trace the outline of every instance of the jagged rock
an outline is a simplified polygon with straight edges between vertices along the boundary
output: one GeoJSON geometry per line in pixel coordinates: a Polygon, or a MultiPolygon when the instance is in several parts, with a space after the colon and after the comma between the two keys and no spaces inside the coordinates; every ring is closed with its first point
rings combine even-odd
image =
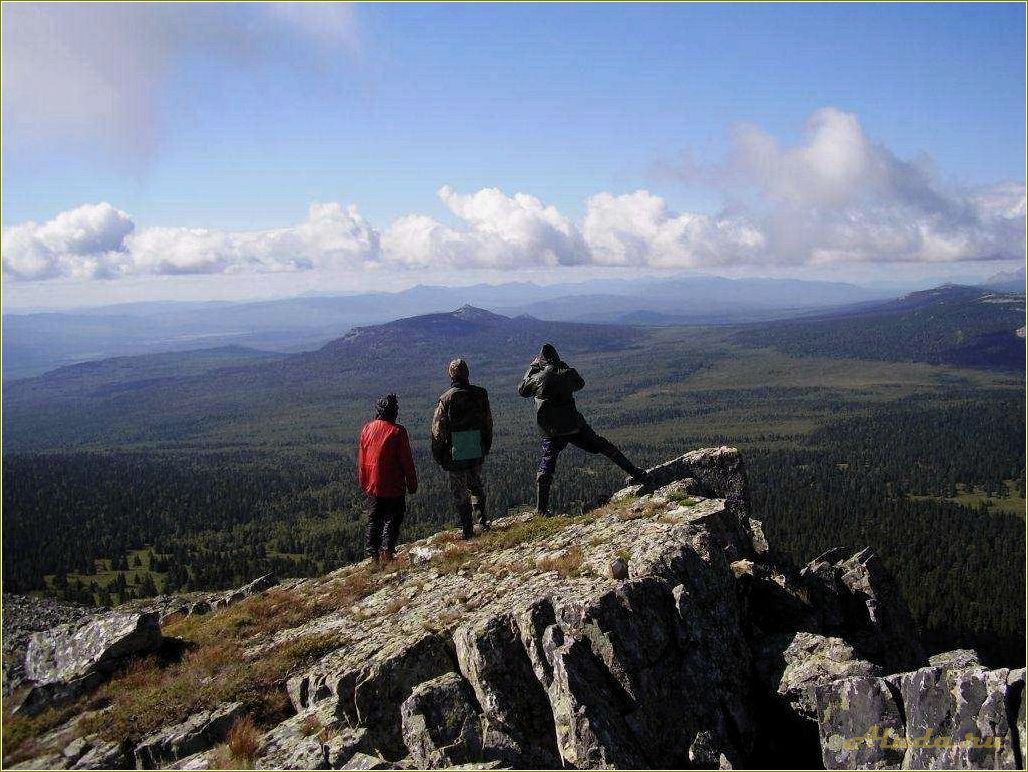
{"type": "Polygon", "coordinates": [[[408,558],[409,562],[412,566],[423,565],[442,552],[439,548],[428,545],[417,545],[409,549],[408,554],[408,558]]]}
{"type": "Polygon", "coordinates": [[[941,667],[954,670],[959,669],[979,668],[981,665],[977,652],[971,649],[957,649],[930,656],[928,662],[930,666],[941,667]]]}
{"type": "MultiPolygon", "coordinates": [[[[388,571],[371,571],[366,562],[321,577],[276,586],[275,593],[300,603],[316,598],[321,611],[288,630],[255,631],[243,654],[255,661],[275,646],[308,640],[327,641],[327,653],[286,682],[296,714],[267,730],[260,740],[256,766],[270,768],[541,768],[660,767],[729,768],[766,762],[771,748],[781,764],[885,767],[897,765],[897,753],[870,746],[844,747],[841,739],[876,725],[895,728],[904,739],[913,731],[903,717],[910,708],[903,684],[917,673],[885,676],[894,661],[925,663],[905,637],[909,615],[873,553],[828,552],[799,574],[764,545],[760,524],[750,516],[744,468],[735,449],[716,448],[690,452],[654,470],[654,485],[625,488],[605,508],[538,528],[528,513],[495,520],[493,538],[455,545],[442,538],[404,546],[405,562],[388,571]],[[582,560],[573,570],[540,570],[535,563],[540,554],[571,555],[573,548],[582,560]],[[625,561],[629,575],[612,581],[611,565],[625,561]]],[[[923,684],[913,711],[939,723],[946,712],[981,729],[1005,709],[1007,739],[1024,739],[1024,672],[985,671],[971,652],[958,651],[932,657],[939,684],[923,684]]],[[[179,726],[162,729],[139,744],[140,764],[202,769],[225,762],[216,746],[232,721],[200,713],[179,726]]],[[[21,749],[19,759],[32,752],[34,766],[118,765],[117,746],[105,748],[70,724],[21,749]]],[[[159,611],[199,611],[259,592],[253,583],[234,592],[161,598],[159,611]]],[[[991,759],[915,758],[911,764],[988,763],[991,759]]],[[[1024,757],[1019,743],[992,760],[1001,766],[1024,757]]],[[[229,718],[242,708],[221,707],[229,718]]]]}
{"type": "Polygon", "coordinates": [[[431,769],[446,768],[480,759],[482,752],[482,726],[469,685],[456,673],[450,672],[419,685],[401,705],[401,723],[404,742],[418,768],[431,769]]]}
{"type": "Polygon", "coordinates": [[[553,677],[548,692],[553,714],[559,750],[565,766],[577,768],[641,768],[646,766],[645,756],[621,718],[619,709],[624,698],[608,672],[592,653],[586,640],[574,638],[565,642],[552,625],[544,637],[548,661],[552,663],[553,677]]]}
{"type": "Polygon", "coordinates": [[[548,720],[549,708],[545,690],[534,676],[533,665],[522,641],[520,629],[512,614],[504,614],[490,618],[476,626],[461,626],[454,635],[456,654],[460,669],[472,688],[484,718],[483,748],[488,758],[496,758],[511,766],[523,768],[549,768],[560,763],[552,721],[548,720]]]}
{"type": "Polygon", "coordinates": [[[903,760],[904,750],[889,746],[904,735],[903,715],[900,703],[885,679],[865,676],[857,676],[833,681],[815,688],[815,702],[822,748],[822,758],[827,769],[900,769],[903,760]]]}
{"type": "Polygon", "coordinates": [[[1023,769],[1028,763],[1028,730],[1026,726],[1026,702],[1028,702],[1028,694],[1026,694],[1026,681],[1025,668],[1010,671],[1008,683],[1011,687],[1011,695],[1016,697],[1018,706],[1015,710],[1009,711],[1014,718],[1014,722],[1019,740],[1020,757],[1018,767],[1023,769]]]}
{"type": "Polygon", "coordinates": [[[815,691],[817,687],[839,679],[855,676],[876,676],[882,673],[881,667],[858,657],[853,647],[841,639],[808,632],[800,632],[792,636],[773,636],[764,640],[757,650],[757,672],[772,691],[785,700],[799,716],[813,720],[817,717],[815,691]]]}
{"type": "Polygon", "coordinates": [[[34,714],[51,705],[77,696],[95,687],[107,675],[128,657],[154,651],[161,645],[162,638],[156,613],[129,613],[114,611],[80,625],[66,624],[33,635],[29,643],[25,660],[25,677],[32,685],[16,710],[34,714]]]}
{"type": "Polygon", "coordinates": [[[201,615],[209,613],[212,609],[211,603],[206,600],[202,600],[195,602],[189,606],[186,613],[190,615],[201,615]]]}
{"type": "Polygon", "coordinates": [[[733,546],[740,551],[734,558],[754,553],[754,546],[749,504],[749,486],[741,455],[736,448],[722,447],[693,450],[673,460],[649,469],[650,486],[657,487],[676,481],[691,479],[695,481],[694,490],[707,496],[723,499],[734,520],[734,533],[733,546]]]}
{"type": "Polygon", "coordinates": [[[940,666],[930,666],[903,675],[898,679],[906,720],[906,753],[903,763],[904,769],[1017,769],[1019,765],[1014,743],[1015,737],[1008,709],[1019,689],[1009,681],[1010,671],[1006,669],[986,670],[982,668],[950,669],[940,666]]]}
{"type": "Polygon", "coordinates": [[[610,573],[612,579],[619,580],[626,580],[629,576],[629,568],[624,559],[619,557],[610,563],[610,573]]]}
{"type": "Polygon", "coordinates": [[[235,702],[225,704],[213,709],[195,714],[182,723],[159,730],[144,738],[137,744],[134,753],[138,768],[143,769],[155,769],[165,766],[185,757],[210,748],[223,739],[232,725],[244,712],[243,703],[235,702]]]}
{"type": "Polygon", "coordinates": [[[329,704],[323,703],[313,709],[289,718],[262,735],[258,743],[255,767],[259,769],[326,769],[331,767],[328,750],[328,740],[341,740],[333,745],[333,756],[338,761],[339,752],[346,752],[347,759],[357,751],[365,733],[363,729],[339,728],[340,721],[329,704]]]}
{"type": "Polygon", "coordinates": [[[393,766],[381,756],[358,752],[348,759],[341,768],[348,770],[372,770],[389,769],[393,766]]]}
{"type": "Polygon", "coordinates": [[[340,727],[331,732],[324,746],[325,755],[329,768],[334,769],[346,768],[344,766],[365,744],[366,731],[362,728],[340,727]]]}
{"type": "Polygon", "coordinates": [[[266,574],[231,592],[223,596],[219,605],[231,605],[251,596],[257,594],[278,584],[278,580],[276,576],[272,574],[266,574]]]}
{"type": "Polygon", "coordinates": [[[758,638],[775,633],[803,631],[816,631],[821,629],[815,610],[811,604],[806,590],[792,577],[776,566],[762,561],[744,560],[733,562],[732,567],[742,601],[743,613],[753,637],[758,638]]]}
{"type": "Polygon", "coordinates": [[[921,666],[926,660],[912,616],[894,580],[875,551],[869,548],[842,560],[843,551],[836,549],[830,550],[809,563],[801,573],[814,605],[820,612],[825,632],[845,631],[846,638],[861,651],[861,655],[878,663],[893,672],[921,666]]]}
{"type": "Polygon", "coordinates": [[[24,682],[24,657],[32,633],[49,630],[63,624],[79,623],[98,614],[101,610],[63,603],[49,598],[41,598],[33,596],[4,593],[2,597],[2,651],[3,695],[8,699],[14,690],[24,682]]]}
{"type": "Polygon", "coordinates": [[[189,771],[215,769],[222,763],[219,754],[218,749],[211,749],[206,751],[201,752],[188,756],[173,763],[165,767],[165,769],[184,770],[191,770],[189,771]]]}
{"type": "Polygon", "coordinates": [[[352,724],[367,727],[370,746],[397,758],[405,753],[400,728],[400,706],[415,686],[455,668],[449,639],[439,634],[423,632],[415,637],[402,636],[386,641],[361,641],[358,646],[346,648],[328,656],[308,672],[289,681],[286,687],[296,710],[302,710],[322,700],[331,700],[338,715],[347,717],[352,724]]]}

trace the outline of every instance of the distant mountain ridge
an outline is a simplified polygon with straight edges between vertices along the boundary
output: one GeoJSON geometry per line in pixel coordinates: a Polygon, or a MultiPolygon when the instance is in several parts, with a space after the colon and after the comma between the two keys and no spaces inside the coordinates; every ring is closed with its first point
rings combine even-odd
{"type": "Polygon", "coordinates": [[[882,303],[867,303],[835,310],[800,320],[785,320],[742,329],[735,339],[748,345],[768,345],[793,354],[900,361],[918,361],[1002,370],[1023,370],[1025,366],[1025,298],[1024,294],[1006,293],[979,286],[943,285],[882,303]]]}
{"type": "Polygon", "coordinates": [[[445,312],[467,303],[513,317],[525,314],[552,321],[659,324],[719,324],[766,320],[805,313],[832,306],[888,297],[888,292],[839,283],[768,279],[730,279],[708,276],[608,279],[549,285],[518,282],[496,285],[480,284],[463,287],[415,286],[402,291],[336,295],[308,295],[284,299],[239,303],[217,302],[177,302],[131,303],[61,312],[4,313],[3,378],[7,380],[37,375],[63,365],[111,357],[237,345],[280,352],[311,351],[356,326],[379,324],[398,318],[445,312]]]}

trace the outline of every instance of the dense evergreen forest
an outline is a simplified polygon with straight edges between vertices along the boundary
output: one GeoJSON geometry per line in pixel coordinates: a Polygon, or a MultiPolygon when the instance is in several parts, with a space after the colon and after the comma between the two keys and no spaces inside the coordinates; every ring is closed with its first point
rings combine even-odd
{"type": "MultiPolygon", "coordinates": [[[[443,317],[421,331],[405,326],[400,340],[379,328],[342,340],[315,354],[233,370],[133,381],[90,370],[86,389],[72,372],[30,394],[15,395],[16,419],[16,452],[4,453],[4,591],[46,591],[84,603],[107,603],[164,592],[234,586],[267,571],[291,575],[320,573],[360,558],[361,507],[354,479],[353,443],[377,393],[393,386],[401,393],[401,421],[410,429],[423,487],[410,499],[404,539],[454,526],[444,476],[427,454],[428,421],[435,397],[446,385],[439,371],[454,352],[471,358],[474,379],[491,390],[498,431],[487,468],[491,510],[496,516],[531,502],[538,448],[531,403],[518,398],[513,389],[540,336],[553,337],[587,378],[580,404],[588,418],[642,464],[654,464],[697,446],[730,443],[746,451],[757,510],[774,545],[800,564],[831,546],[876,547],[896,575],[933,647],[974,646],[991,662],[1014,665],[1024,662],[1025,523],[1024,382],[1020,374],[923,364],[806,356],[740,343],[734,331],[677,328],[637,332],[620,328],[542,329],[491,319],[469,339],[443,317]],[[958,503],[956,493],[971,488],[981,492],[976,506],[958,503]]],[[[605,462],[570,448],[562,457],[555,490],[557,506],[572,513],[592,506],[622,484],[620,472],[605,462]]]]}

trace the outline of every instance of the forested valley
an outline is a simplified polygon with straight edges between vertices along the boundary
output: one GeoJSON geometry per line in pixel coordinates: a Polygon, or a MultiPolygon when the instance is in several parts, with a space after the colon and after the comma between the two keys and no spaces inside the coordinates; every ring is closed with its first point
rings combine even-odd
{"type": "MultiPolygon", "coordinates": [[[[898,579],[932,647],[974,646],[996,665],[1024,663],[1025,522],[1024,381],[1020,373],[923,363],[806,355],[744,340],[733,330],[690,328],[641,330],[478,319],[473,334],[443,316],[419,329],[380,327],[305,358],[197,372],[182,378],[104,379],[91,370],[87,386],[65,371],[66,389],[43,379],[30,394],[15,394],[6,418],[4,473],[4,591],[47,592],[79,603],[106,604],[161,593],[230,587],[271,571],[283,576],[317,574],[361,558],[361,504],[354,478],[354,441],[378,394],[389,389],[400,394],[401,419],[411,432],[422,486],[409,501],[404,540],[454,526],[445,477],[427,453],[428,422],[435,398],[447,385],[442,371],[451,355],[468,356],[473,379],[490,390],[498,429],[495,448],[486,465],[491,512],[496,517],[532,501],[538,442],[531,404],[514,393],[521,372],[543,339],[553,339],[587,380],[579,405],[593,424],[641,464],[656,464],[695,447],[730,443],[745,451],[756,508],[772,545],[801,564],[831,546],[876,547],[898,579]]],[[[618,469],[571,448],[562,455],[554,492],[559,510],[587,510],[622,484],[618,469]]]]}

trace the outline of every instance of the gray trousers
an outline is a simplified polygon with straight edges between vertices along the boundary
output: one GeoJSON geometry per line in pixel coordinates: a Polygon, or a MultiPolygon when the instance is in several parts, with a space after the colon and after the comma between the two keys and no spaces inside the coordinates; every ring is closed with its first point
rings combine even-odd
{"type": "Polygon", "coordinates": [[[470,536],[473,532],[473,524],[472,513],[477,513],[480,524],[484,524],[488,522],[486,511],[486,496],[482,479],[482,464],[480,463],[470,469],[449,471],[449,481],[452,502],[465,536],[470,536]]]}

